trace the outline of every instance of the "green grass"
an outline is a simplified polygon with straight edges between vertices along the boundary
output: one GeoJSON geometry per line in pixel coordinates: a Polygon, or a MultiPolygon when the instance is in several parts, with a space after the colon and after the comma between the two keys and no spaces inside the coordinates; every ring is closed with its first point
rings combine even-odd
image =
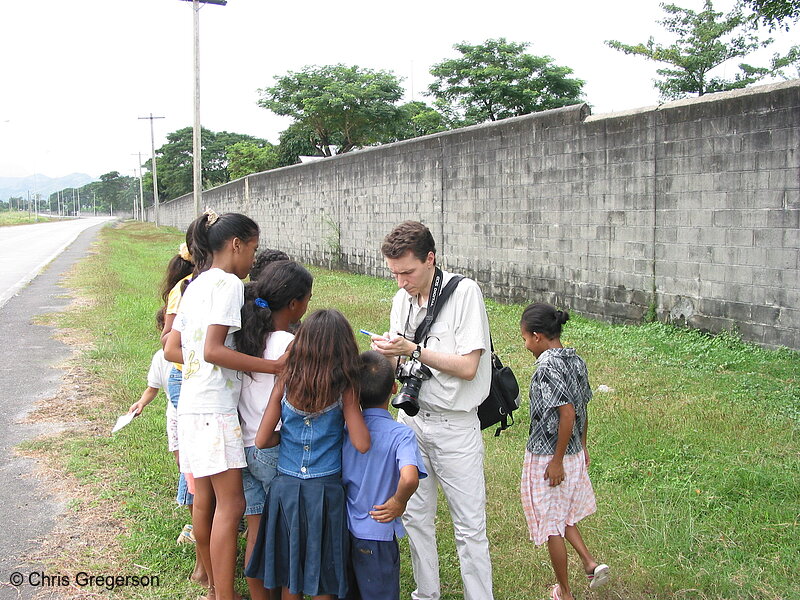
{"type": "Polygon", "coordinates": [[[0,212],[0,227],[5,226],[27,224],[39,222],[46,222],[54,220],[48,217],[39,216],[38,218],[34,215],[27,213],[29,212],[17,211],[4,211],[0,212]]]}
{"type": "MultiPolygon", "coordinates": [[[[715,337],[654,323],[638,326],[612,326],[574,316],[565,327],[564,344],[577,347],[589,366],[593,388],[605,383],[615,391],[595,394],[590,413],[591,474],[599,511],[580,525],[585,539],[597,557],[612,566],[613,583],[596,593],[583,592],[579,563],[572,559],[571,572],[581,598],[800,599],[796,577],[800,506],[800,354],[788,350],[766,351],[725,334],[715,337]]],[[[201,590],[185,581],[194,560],[191,549],[174,541],[188,515],[172,504],[177,469],[166,450],[162,395],[136,421],[114,437],[88,437],[75,433],[43,445],[62,455],[65,466],[95,491],[99,502],[113,502],[130,529],[123,539],[125,556],[114,558],[117,565],[140,565],[161,576],[161,587],[139,597],[134,589],[116,590],[118,597],[195,598],[201,590]]],[[[105,402],[83,416],[110,429],[112,423],[142,392],[151,355],[159,347],[153,317],[158,305],[158,288],[166,263],[182,237],[177,231],[142,224],[131,224],[101,232],[101,251],[83,261],[72,283],[97,301],[92,308],[64,313],[62,324],[90,330],[96,346],[82,357],[87,367],[98,376],[105,402]]],[[[545,548],[535,548],[528,540],[517,488],[527,432],[527,402],[517,414],[517,424],[499,438],[485,432],[488,517],[496,599],[543,598],[553,578],[545,548]]],[[[314,268],[314,290],[310,310],[333,305],[347,314],[354,328],[385,331],[395,285],[390,281],[314,268]]],[[[517,326],[522,307],[487,302],[495,346],[526,390],[534,358],[524,350],[517,326]]],[[[448,600],[462,598],[459,566],[445,503],[440,503],[438,526],[443,595],[448,600]]],[[[403,597],[414,587],[404,542],[402,570],[403,597]]],[[[369,340],[356,336],[363,350],[369,340]]],[[[93,557],[100,566],[109,557],[93,557]]]]}

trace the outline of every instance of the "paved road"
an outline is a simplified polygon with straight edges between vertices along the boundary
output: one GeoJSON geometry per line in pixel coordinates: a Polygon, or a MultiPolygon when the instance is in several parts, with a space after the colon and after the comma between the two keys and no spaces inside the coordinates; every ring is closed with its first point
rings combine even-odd
{"type": "Polygon", "coordinates": [[[12,572],[20,572],[25,577],[42,567],[23,563],[20,558],[33,549],[37,539],[47,535],[52,530],[55,518],[62,509],[59,498],[54,498],[41,482],[31,477],[32,467],[31,461],[13,455],[13,448],[23,441],[37,436],[41,431],[37,426],[19,424],[37,400],[54,396],[60,384],[62,373],[53,367],[71,355],[71,349],[52,338],[53,328],[31,324],[34,316],[63,309],[70,301],[58,284],[63,274],[87,253],[88,248],[105,219],[80,219],[66,227],[66,222],[0,228],[0,270],[4,271],[0,293],[6,300],[0,304],[0,346],[4,355],[0,365],[0,482],[0,598],[27,600],[41,589],[25,585],[15,588],[7,586],[12,572]],[[19,283],[26,280],[30,282],[27,286],[19,283]],[[16,287],[17,294],[8,293],[16,287]],[[30,271],[41,272],[37,277],[30,271]]]}
{"type": "Polygon", "coordinates": [[[109,221],[111,217],[92,217],[25,225],[0,227],[0,307],[35,277],[49,263],[77,238],[80,233],[100,223],[109,221]]]}

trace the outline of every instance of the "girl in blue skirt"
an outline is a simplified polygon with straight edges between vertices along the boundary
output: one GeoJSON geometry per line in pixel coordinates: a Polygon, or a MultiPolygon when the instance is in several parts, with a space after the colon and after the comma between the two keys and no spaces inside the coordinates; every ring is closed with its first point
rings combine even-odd
{"type": "Polygon", "coordinates": [[[347,589],[348,534],[344,490],[341,480],[341,453],[345,430],[353,446],[363,454],[370,448],[370,438],[360,410],[358,398],[359,355],[352,329],[346,318],[336,309],[317,310],[303,322],[290,349],[285,371],[275,384],[256,436],[256,447],[263,448],[279,445],[278,474],[272,481],[254,549],[245,573],[249,577],[261,579],[266,589],[282,588],[282,599],[299,598],[305,595],[321,598],[345,597],[347,589]],[[274,431],[279,420],[283,422],[279,431],[274,431]]]}

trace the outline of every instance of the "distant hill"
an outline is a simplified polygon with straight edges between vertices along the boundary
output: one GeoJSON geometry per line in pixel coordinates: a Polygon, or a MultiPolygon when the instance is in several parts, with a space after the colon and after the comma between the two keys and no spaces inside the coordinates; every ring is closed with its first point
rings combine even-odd
{"type": "Polygon", "coordinates": [[[42,198],[46,198],[52,193],[59,190],[72,187],[80,187],[95,180],[91,176],[81,173],[73,173],[66,176],[54,178],[39,174],[18,178],[0,177],[0,200],[6,201],[11,197],[20,197],[27,198],[28,193],[38,192],[42,198]]]}

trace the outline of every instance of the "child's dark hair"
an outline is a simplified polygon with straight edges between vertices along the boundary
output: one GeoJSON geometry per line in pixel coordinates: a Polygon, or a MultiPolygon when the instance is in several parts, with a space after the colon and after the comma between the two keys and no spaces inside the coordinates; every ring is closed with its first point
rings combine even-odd
{"type": "Polygon", "coordinates": [[[195,276],[207,270],[211,266],[213,254],[221,249],[232,238],[237,237],[244,242],[248,242],[259,235],[259,227],[251,218],[239,213],[226,213],[218,216],[213,210],[208,210],[193,222],[194,228],[191,250],[195,265],[194,272],[195,276]]]}
{"type": "Polygon", "coordinates": [[[312,292],[313,276],[301,265],[293,261],[284,260],[267,265],[260,278],[245,285],[244,302],[241,312],[241,328],[234,333],[237,350],[245,354],[259,357],[263,356],[268,334],[274,331],[273,313],[286,307],[294,300],[301,300],[312,292]]]}
{"type": "Polygon", "coordinates": [[[549,304],[543,303],[532,303],[524,309],[521,319],[521,326],[527,333],[539,333],[550,339],[560,338],[562,330],[562,325],[566,323],[569,319],[569,314],[565,311],[559,310],[549,304]]]}
{"type": "Polygon", "coordinates": [[[185,239],[185,248],[182,244],[177,255],[172,257],[168,264],[166,273],[162,284],[161,297],[165,306],[168,302],[168,298],[171,291],[177,283],[193,272],[195,266],[192,260],[191,251],[194,226],[195,222],[192,222],[187,229],[185,239]]]}
{"type": "Polygon", "coordinates": [[[279,261],[287,261],[291,259],[285,252],[275,249],[266,248],[258,253],[255,257],[254,262],[249,274],[250,281],[254,281],[259,278],[264,269],[271,263],[279,261]]]}
{"type": "Polygon", "coordinates": [[[336,402],[346,389],[352,389],[357,396],[359,392],[359,373],[361,366],[352,327],[342,313],[334,309],[321,309],[304,318],[290,349],[284,374],[287,399],[298,409],[310,413],[317,413],[336,402]]]}
{"type": "Polygon", "coordinates": [[[159,332],[163,331],[165,323],[165,318],[166,306],[162,306],[156,311],[155,318],[157,328],[159,332]]]}
{"type": "Polygon", "coordinates": [[[362,408],[371,408],[381,406],[387,402],[392,392],[395,376],[393,364],[384,356],[377,351],[369,350],[360,355],[361,364],[359,397],[362,408]]]}

